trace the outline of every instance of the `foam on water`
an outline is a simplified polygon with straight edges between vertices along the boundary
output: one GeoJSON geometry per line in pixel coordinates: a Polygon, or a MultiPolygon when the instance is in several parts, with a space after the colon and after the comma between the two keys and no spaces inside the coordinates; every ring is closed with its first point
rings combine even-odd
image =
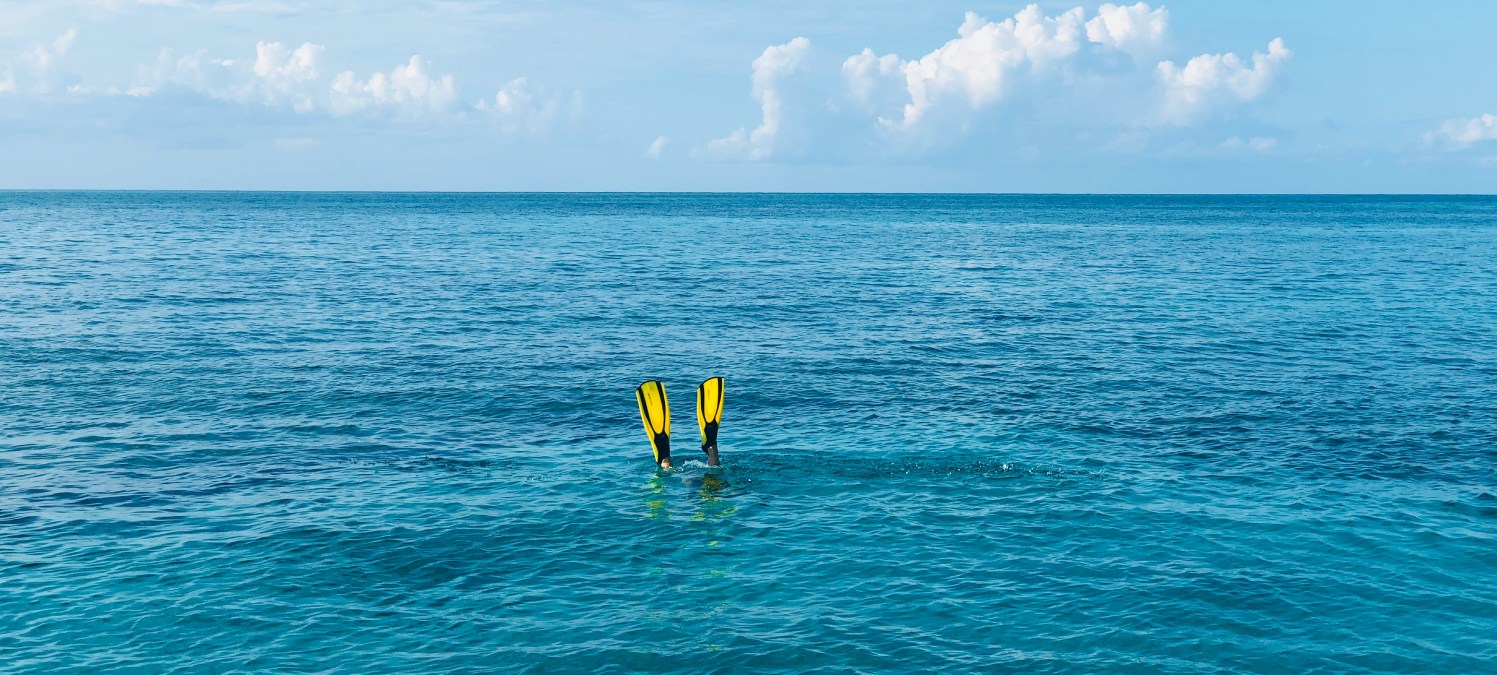
{"type": "Polygon", "coordinates": [[[0,667],[14,672],[385,672],[1051,670],[1473,672],[1497,658],[1497,198],[0,193],[0,667]],[[659,377],[674,397],[677,471],[654,472],[633,400],[634,385],[659,377]],[[700,463],[690,407],[696,382],[727,376],[722,468],[700,463]]]}

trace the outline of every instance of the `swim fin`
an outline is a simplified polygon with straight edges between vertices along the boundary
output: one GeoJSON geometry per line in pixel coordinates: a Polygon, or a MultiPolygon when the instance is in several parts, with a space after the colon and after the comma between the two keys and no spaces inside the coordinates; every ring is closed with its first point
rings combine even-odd
{"type": "Polygon", "coordinates": [[[661,382],[652,380],[641,384],[635,391],[645,431],[651,443],[657,464],[670,457],[669,443],[670,417],[665,388],[661,382]]]}
{"type": "Polygon", "coordinates": [[[724,400],[724,378],[714,377],[703,382],[697,389],[697,416],[702,436],[702,451],[708,455],[708,466],[719,466],[717,442],[724,400]]]}

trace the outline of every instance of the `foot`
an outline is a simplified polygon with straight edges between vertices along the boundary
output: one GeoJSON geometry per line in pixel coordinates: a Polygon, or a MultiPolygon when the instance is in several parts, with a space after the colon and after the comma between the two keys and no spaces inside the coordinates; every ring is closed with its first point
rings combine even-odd
{"type": "Polygon", "coordinates": [[[715,445],[707,447],[706,451],[708,458],[707,462],[708,466],[719,466],[720,464],[717,447],[715,445]]]}
{"type": "Polygon", "coordinates": [[[663,469],[672,469],[673,466],[669,458],[665,458],[660,461],[660,467],[663,469]]]}

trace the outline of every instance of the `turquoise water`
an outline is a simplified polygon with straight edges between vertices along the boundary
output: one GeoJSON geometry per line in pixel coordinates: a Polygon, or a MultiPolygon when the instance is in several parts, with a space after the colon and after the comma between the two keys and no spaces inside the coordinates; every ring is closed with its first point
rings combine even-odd
{"type": "Polygon", "coordinates": [[[61,193],[0,193],[0,669],[16,672],[521,672],[1246,671],[1494,671],[1497,627],[1497,198],[61,193]],[[635,407],[634,386],[661,378],[674,401],[676,472],[655,471],[635,407]],[[691,390],[712,374],[728,378],[720,470],[699,463],[691,390]]]}

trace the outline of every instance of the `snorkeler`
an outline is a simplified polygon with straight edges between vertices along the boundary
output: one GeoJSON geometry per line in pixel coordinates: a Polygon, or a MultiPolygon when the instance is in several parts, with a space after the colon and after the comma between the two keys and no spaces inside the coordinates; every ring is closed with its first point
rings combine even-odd
{"type": "MultiPolygon", "coordinates": [[[[670,425],[670,414],[664,385],[660,381],[651,380],[640,385],[635,392],[645,430],[653,448],[656,461],[663,470],[672,468],[669,445],[670,425]]],[[[702,450],[707,456],[707,465],[719,466],[717,439],[723,405],[723,377],[714,377],[703,382],[697,389],[697,416],[702,437],[702,450]]]]}

